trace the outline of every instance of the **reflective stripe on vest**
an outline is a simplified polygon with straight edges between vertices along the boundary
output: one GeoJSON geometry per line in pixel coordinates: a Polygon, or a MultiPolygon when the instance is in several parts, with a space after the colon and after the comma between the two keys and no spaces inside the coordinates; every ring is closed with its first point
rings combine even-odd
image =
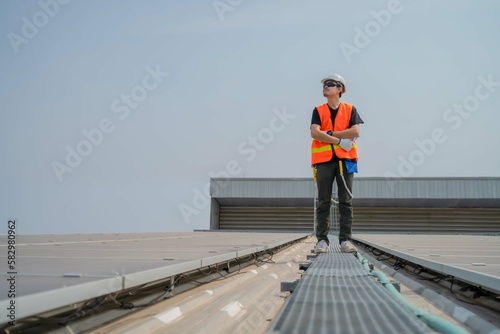
{"type": "MultiPolygon", "coordinates": [[[[311,146],[311,164],[313,165],[318,163],[327,162],[331,160],[333,156],[332,146],[336,156],[342,159],[348,159],[357,161],[357,144],[355,143],[350,151],[343,150],[339,145],[321,142],[313,138],[311,146]]],[[[340,131],[348,129],[351,117],[352,109],[352,105],[342,102],[341,101],[333,126],[331,118],[331,113],[327,103],[316,107],[318,111],[321,122],[320,131],[340,131]]]]}

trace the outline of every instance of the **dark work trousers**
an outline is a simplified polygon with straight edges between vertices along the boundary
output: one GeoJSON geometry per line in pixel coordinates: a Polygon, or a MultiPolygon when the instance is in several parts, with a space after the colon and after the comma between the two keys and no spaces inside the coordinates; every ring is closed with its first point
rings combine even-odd
{"type": "MultiPolygon", "coordinates": [[[[339,161],[316,164],[316,174],[318,194],[318,202],[316,210],[316,236],[319,241],[324,240],[329,244],[328,236],[329,228],[329,219],[331,203],[333,183],[335,179],[338,187],[338,193],[340,220],[339,243],[351,239],[351,234],[353,217],[352,198],[345,186],[340,174],[339,161]]],[[[345,183],[352,195],[352,187],[354,175],[345,173],[345,168],[343,167],[345,183]]]]}

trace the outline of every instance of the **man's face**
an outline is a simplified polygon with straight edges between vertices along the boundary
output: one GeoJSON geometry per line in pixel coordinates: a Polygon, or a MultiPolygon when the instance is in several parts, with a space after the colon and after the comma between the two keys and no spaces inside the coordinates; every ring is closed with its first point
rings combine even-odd
{"type": "Polygon", "coordinates": [[[323,93],[324,97],[326,97],[339,96],[339,95],[341,91],[342,87],[341,83],[332,80],[328,80],[324,82],[323,87],[323,93]]]}

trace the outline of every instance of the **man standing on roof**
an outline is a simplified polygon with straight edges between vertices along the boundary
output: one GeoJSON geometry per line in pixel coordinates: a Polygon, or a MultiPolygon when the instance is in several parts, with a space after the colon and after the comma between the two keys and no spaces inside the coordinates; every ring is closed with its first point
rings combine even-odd
{"type": "Polygon", "coordinates": [[[323,96],[327,98],[327,103],[316,107],[313,111],[310,132],[313,139],[311,147],[311,162],[318,192],[318,205],[316,209],[316,236],[318,241],[315,247],[315,253],[327,253],[330,242],[328,238],[329,226],[329,219],[333,183],[336,179],[338,190],[340,221],[339,241],[342,252],[356,252],[357,250],[351,242],[351,235],[353,215],[352,200],[353,173],[357,172],[357,146],[355,139],[359,137],[360,129],[359,125],[364,123],[354,106],[340,101],[341,95],[347,91],[344,78],[336,73],[321,80],[323,91],[323,96]]]}

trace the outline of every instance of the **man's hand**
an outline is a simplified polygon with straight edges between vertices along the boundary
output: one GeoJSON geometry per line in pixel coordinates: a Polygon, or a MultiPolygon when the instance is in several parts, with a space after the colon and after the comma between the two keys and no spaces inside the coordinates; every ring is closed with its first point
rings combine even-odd
{"type": "Polygon", "coordinates": [[[350,151],[354,144],[354,141],[350,139],[345,139],[339,139],[339,146],[346,151],[350,151]]]}

